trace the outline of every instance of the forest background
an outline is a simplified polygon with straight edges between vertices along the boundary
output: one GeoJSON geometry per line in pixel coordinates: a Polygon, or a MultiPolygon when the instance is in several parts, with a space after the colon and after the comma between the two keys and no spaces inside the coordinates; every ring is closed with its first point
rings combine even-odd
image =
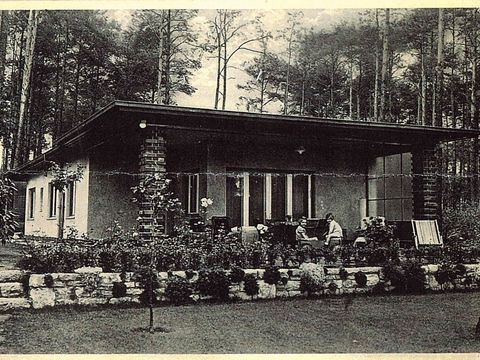
{"type": "MultiPolygon", "coordinates": [[[[47,150],[60,136],[114,99],[150,102],[160,104],[319,117],[471,129],[479,129],[480,84],[479,66],[480,50],[479,8],[450,8],[446,9],[244,10],[190,10],[168,9],[146,10],[3,10],[0,15],[0,133],[1,171],[12,169],[47,150]]],[[[444,144],[438,153],[444,187],[444,203],[450,206],[466,201],[478,201],[479,140],[473,139],[444,144]]]]}

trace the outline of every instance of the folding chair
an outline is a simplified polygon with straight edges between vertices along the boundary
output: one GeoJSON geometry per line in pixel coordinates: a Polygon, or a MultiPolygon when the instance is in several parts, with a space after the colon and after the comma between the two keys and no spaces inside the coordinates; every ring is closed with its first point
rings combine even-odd
{"type": "Polygon", "coordinates": [[[443,246],[443,240],[439,230],[439,228],[437,220],[412,220],[412,226],[415,243],[415,246],[417,249],[421,246],[443,246]]]}

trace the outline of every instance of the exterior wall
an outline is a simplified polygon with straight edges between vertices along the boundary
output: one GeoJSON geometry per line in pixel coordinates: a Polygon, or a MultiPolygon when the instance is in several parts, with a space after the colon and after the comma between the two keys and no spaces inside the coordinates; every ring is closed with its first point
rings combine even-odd
{"type": "Polygon", "coordinates": [[[88,208],[88,230],[90,238],[99,238],[104,236],[106,229],[112,225],[114,221],[118,221],[124,230],[128,230],[136,226],[136,219],[138,216],[138,206],[131,201],[132,195],[131,187],[135,186],[138,181],[138,151],[134,151],[131,146],[119,146],[118,144],[95,148],[90,154],[90,167],[89,182],[90,186],[88,208]]]}
{"type": "MultiPolygon", "coordinates": [[[[50,173],[45,174],[43,172],[33,176],[27,181],[26,190],[25,225],[25,235],[38,236],[57,237],[58,233],[59,201],[57,197],[57,208],[56,217],[49,218],[49,205],[48,184],[52,181],[52,177],[50,173]],[[28,193],[29,189],[34,187],[36,189],[34,219],[29,219],[28,214],[28,206],[29,202],[28,193]],[[43,207],[40,203],[40,189],[43,188],[43,207]]],[[[76,183],[75,208],[75,215],[71,217],[65,216],[64,229],[68,229],[68,227],[74,227],[80,235],[88,233],[89,188],[90,170],[89,158],[85,157],[69,164],[69,168],[76,169],[77,163],[84,167],[82,179],[76,183]]]]}
{"type": "Polygon", "coordinates": [[[222,150],[220,148],[210,145],[207,150],[208,152],[206,167],[206,195],[208,198],[215,199],[211,207],[208,208],[208,215],[225,216],[226,212],[226,165],[222,150]]]}
{"type": "Polygon", "coordinates": [[[265,172],[287,171],[297,173],[307,172],[314,174],[315,184],[315,217],[324,217],[326,213],[333,212],[341,225],[345,228],[350,230],[358,227],[365,210],[366,186],[366,178],[367,160],[361,153],[340,149],[333,149],[323,148],[307,151],[301,155],[295,152],[293,148],[287,146],[252,144],[245,146],[226,144],[216,144],[208,146],[208,156],[206,161],[207,177],[207,196],[213,199],[214,203],[209,210],[209,215],[226,216],[226,173],[231,171],[242,170],[265,172]]]}

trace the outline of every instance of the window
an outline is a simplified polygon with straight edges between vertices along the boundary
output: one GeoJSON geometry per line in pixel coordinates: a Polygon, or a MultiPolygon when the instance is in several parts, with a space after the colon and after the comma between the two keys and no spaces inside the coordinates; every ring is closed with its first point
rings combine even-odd
{"type": "Polygon", "coordinates": [[[30,188],[28,191],[28,217],[29,219],[33,219],[34,218],[35,208],[35,203],[36,189],[34,188],[30,188]]]}
{"type": "Polygon", "coordinates": [[[42,212],[43,211],[43,207],[44,193],[44,189],[42,186],[40,189],[40,201],[39,212],[42,212]]]}
{"type": "Polygon", "coordinates": [[[369,168],[368,185],[368,210],[369,216],[383,216],[390,220],[412,220],[412,196],[411,173],[411,153],[405,153],[376,158],[369,168]]]}
{"type": "Polygon", "coordinates": [[[71,182],[67,185],[66,192],[66,215],[67,217],[71,217],[75,216],[75,207],[76,189],[75,182],[71,182]]]}
{"type": "Polygon", "coordinates": [[[57,208],[57,199],[58,191],[53,184],[54,183],[49,183],[48,187],[49,205],[49,217],[52,218],[56,216],[57,208]]]}
{"type": "Polygon", "coordinates": [[[199,174],[191,174],[193,175],[188,175],[187,184],[188,188],[187,195],[187,213],[192,214],[200,212],[198,208],[199,204],[199,174]]]}
{"type": "Polygon", "coordinates": [[[311,217],[315,216],[314,196],[315,192],[314,185],[314,176],[310,174],[275,173],[261,172],[256,170],[251,172],[235,173],[227,177],[227,215],[230,219],[232,226],[240,226],[255,225],[256,221],[264,222],[268,220],[283,221],[287,215],[292,216],[296,219],[302,216],[311,217]]]}

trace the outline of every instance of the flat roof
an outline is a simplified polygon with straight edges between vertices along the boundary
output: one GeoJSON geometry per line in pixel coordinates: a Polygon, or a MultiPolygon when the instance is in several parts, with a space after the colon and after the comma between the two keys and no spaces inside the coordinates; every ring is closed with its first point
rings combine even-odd
{"type": "Polygon", "coordinates": [[[267,114],[162,105],[129,101],[117,101],[112,102],[89,117],[77,126],[66,133],[55,141],[52,148],[40,156],[15,169],[15,172],[22,172],[53,156],[68,144],[80,141],[89,137],[91,133],[106,131],[127,126],[138,129],[138,123],[142,120],[146,120],[148,124],[167,129],[195,131],[210,133],[228,133],[233,135],[238,134],[253,133],[267,135],[297,136],[346,142],[353,141],[374,144],[385,144],[395,146],[414,146],[479,137],[480,130],[442,128],[430,126],[352,120],[271,114],[267,114]]]}

